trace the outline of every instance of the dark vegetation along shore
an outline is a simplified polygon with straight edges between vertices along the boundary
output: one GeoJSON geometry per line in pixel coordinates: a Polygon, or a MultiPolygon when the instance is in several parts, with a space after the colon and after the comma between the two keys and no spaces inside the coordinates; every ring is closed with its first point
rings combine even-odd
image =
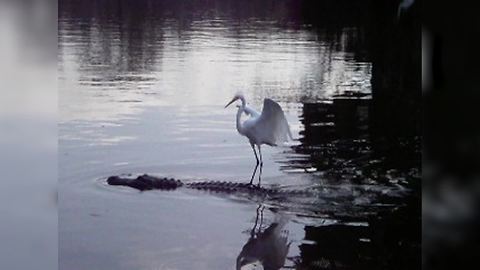
{"type": "MultiPolygon", "coordinates": [[[[347,178],[354,182],[363,182],[371,180],[379,183],[391,181],[409,187],[412,191],[407,197],[395,202],[400,206],[391,212],[369,217],[369,228],[338,225],[322,227],[306,227],[306,238],[322,244],[301,246],[303,264],[311,267],[319,257],[332,261],[341,261],[346,269],[419,269],[421,265],[421,130],[422,123],[421,104],[421,32],[419,18],[419,4],[416,3],[397,20],[398,7],[394,1],[325,1],[314,3],[306,9],[304,18],[321,31],[336,33],[334,29],[352,26],[360,28],[361,38],[354,40],[363,44],[351,44],[355,56],[372,62],[372,97],[352,96],[335,97],[332,104],[304,104],[302,121],[305,126],[302,142],[294,151],[310,154],[312,163],[320,170],[327,171],[329,176],[336,179],[347,178]],[[355,240],[361,238],[373,239],[371,243],[362,243],[355,240]],[[333,10],[338,12],[322,12],[317,16],[317,10],[333,10]],[[332,14],[344,14],[340,18],[332,14]],[[354,7],[345,10],[345,6],[354,7]]],[[[388,202],[393,198],[384,198],[388,202]]],[[[325,269],[321,267],[312,269],[325,269]]]]}

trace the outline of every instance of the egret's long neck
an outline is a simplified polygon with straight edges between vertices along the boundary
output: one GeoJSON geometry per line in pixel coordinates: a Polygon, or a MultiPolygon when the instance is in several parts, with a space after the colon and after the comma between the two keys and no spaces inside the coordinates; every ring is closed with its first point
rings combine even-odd
{"type": "Polygon", "coordinates": [[[238,109],[236,117],[236,123],[237,131],[241,134],[243,135],[244,134],[243,130],[243,126],[241,122],[241,117],[246,105],[246,102],[244,98],[242,97],[240,97],[242,104],[238,109]]]}

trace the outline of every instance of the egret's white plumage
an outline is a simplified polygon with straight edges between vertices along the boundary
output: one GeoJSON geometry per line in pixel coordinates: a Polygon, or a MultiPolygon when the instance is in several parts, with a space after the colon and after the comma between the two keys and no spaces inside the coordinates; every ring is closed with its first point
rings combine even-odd
{"type": "Polygon", "coordinates": [[[288,123],[286,119],[283,111],[279,104],[272,100],[267,98],[265,98],[262,112],[260,116],[251,118],[244,122],[244,126],[246,126],[246,136],[254,138],[254,143],[258,145],[261,144],[267,144],[273,146],[280,144],[287,141],[292,138],[288,123]]]}
{"type": "MultiPolygon", "coordinates": [[[[239,133],[248,138],[255,155],[258,164],[263,165],[261,150],[261,145],[266,144],[272,146],[276,146],[293,138],[292,137],[291,132],[283,111],[279,104],[269,98],[265,98],[261,114],[246,104],[246,100],[242,94],[236,94],[230,102],[225,107],[240,99],[241,104],[238,108],[236,119],[236,126],[239,133]],[[241,118],[243,113],[250,116],[248,119],[242,122],[241,118]],[[257,145],[260,155],[260,162],[257,156],[254,145],[257,145]]],[[[255,167],[254,175],[252,176],[251,183],[252,181],[257,167],[255,167]]]]}
{"type": "MultiPolygon", "coordinates": [[[[247,104],[246,104],[244,108],[244,110],[245,114],[251,116],[256,117],[260,116],[260,113],[253,108],[251,107],[247,104]]],[[[241,107],[239,104],[237,107],[241,107]]]]}

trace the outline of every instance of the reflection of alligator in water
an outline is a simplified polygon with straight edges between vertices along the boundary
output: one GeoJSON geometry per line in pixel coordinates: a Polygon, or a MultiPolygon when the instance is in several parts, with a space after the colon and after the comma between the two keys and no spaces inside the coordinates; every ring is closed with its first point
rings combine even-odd
{"type": "Polygon", "coordinates": [[[308,192],[304,190],[284,190],[277,188],[269,188],[243,183],[213,181],[197,182],[190,182],[186,183],[176,179],[163,177],[158,177],[145,174],[134,178],[116,176],[112,176],[107,179],[107,183],[110,185],[126,186],[134,188],[141,191],[158,189],[159,190],[174,190],[182,187],[192,189],[226,193],[243,193],[265,195],[279,195],[287,193],[290,195],[295,194],[308,194],[308,192]]]}

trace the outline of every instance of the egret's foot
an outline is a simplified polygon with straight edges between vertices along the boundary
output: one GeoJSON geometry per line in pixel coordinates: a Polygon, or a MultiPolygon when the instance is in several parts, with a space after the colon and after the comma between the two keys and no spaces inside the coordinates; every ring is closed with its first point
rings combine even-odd
{"type": "Polygon", "coordinates": [[[252,189],[253,189],[257,190],[261,188],[260,185],[261,184],[257,184],[249,183],[247,186],[252,189]]]}

